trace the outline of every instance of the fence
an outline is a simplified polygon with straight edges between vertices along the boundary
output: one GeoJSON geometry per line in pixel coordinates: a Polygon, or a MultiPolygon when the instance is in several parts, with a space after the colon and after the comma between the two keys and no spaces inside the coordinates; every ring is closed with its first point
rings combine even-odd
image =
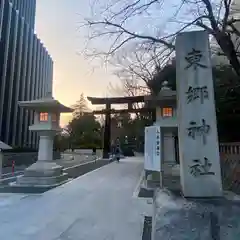
{"type": "MultiPolygon", "coordinates": [[[[17,152],[11,151],[13,152],[7,151],[9,152],[2,152],[3,156],[3,164],[2,162],[3,167],[11,167],[12,165],[12,161],[15,161],[15,165],[18,166],[24,165],[27,166],[33,164],[35,161],[36,163],[38,153],[36,152],[17,152]]],[[[61,158],[60,153],[61,152],[55,152],[54,150],[53,154],[53,158],[54,160],[59,159],[61,158]]]]}
{"type": "Polygon", "coordinates": [[[240,156],[240,142],[237,142],[233,143],[220,143],[219,147],[220,155],[221,153],[226,154],[234,155],[239,154],[240,156]]]}
{"type": "Polygon", "coordinates": [[[240,142],[235,142],[237,143],[221,143],[219,147],[220,153],[221,164],[222,176],[223,186],[225,190],[229,190],[234,192],[238,194],[240,194],[240,142]]]}

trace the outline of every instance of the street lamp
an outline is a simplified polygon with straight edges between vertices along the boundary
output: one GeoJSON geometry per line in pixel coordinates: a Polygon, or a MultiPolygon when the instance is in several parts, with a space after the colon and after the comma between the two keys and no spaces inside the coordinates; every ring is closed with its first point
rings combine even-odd
{"type": "Polygon", "coordinates": [[[119,116],[118,120],[117,125],[118,128],[122,128],[123,122],[122,123],[123,119],[122,116],[119,116]]]}
{"type": "Polygon", "coordinates": [[[128,136],[125,136],[125,144],[128,144],[128,136]]]}
{"type": "Polygon", "coordinates": [[[120,120],[117,124],[118,129],[119,128],[122,128],[122,122],[120,120]]]}

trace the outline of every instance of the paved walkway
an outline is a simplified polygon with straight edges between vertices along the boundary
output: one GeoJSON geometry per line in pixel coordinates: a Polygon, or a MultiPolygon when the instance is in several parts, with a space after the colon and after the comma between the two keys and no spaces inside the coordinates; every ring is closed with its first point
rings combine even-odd
{"type": "Polygon", "coordinates": [[[0,194],[0,239],[3,240],[141,240],[144,215],[149,215],[151,212],[151,206],[143,199],[139,199],[134,196],[134,192],[137,186],[143,167],[142,158],[126,158],[119,163],[112,163],[76,179],[64,185],[40,195],[22,195],[0,194]]]}

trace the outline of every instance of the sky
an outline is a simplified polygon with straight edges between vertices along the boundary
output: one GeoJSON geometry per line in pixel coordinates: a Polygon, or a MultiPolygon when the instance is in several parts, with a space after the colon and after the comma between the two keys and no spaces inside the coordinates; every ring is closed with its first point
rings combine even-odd
{"type": "MultiPolygon", "coordinates": [[[[94,65],[85,58],[81,52],[85,47],[86,38],[87,30],[79,27],[83,18],[92,14],[90,1],[97,2],[96,0],[37,0],[36,19],[36,25],[35,30],[38,36],[42,41],[50,54],[54,62],[53,93],[54,97],[64,104],[70,106],[77,101],[82,93],[86,96],[96,96],[105,97],[110,95],[108,87],[110,81],[112,85],[119,84],[119,81],[116,76],[112,74],[111,68],[106,69],[100,62],[95,62],[94,65]]],[[[174,7],[168,7],[179,0],[169,0],[164,2],[169,6],[165,6],[162,11],[153,7],[153,9],[150,15],[141,16],[141,25],[138,20],[128,22],[128,29],[134,31],[143,32],[150,35],[155,34],[160,31],[164,32],[166,27],[168,31],[172,28],[169,21],[167,27],[164,20],[168,18],[169,14],[174,11],[174,7]],[[157,21],[157,27],[153,28],[157,21]]],[[[96,48],[108,48],[111,39],[106,39],[97,41],[96,48]]],[[[66,125],[71,118],[71,114],[61,116],[61,125],[66,125]]],[[[97,3],[101,3],[105,10],[108,0],[101,0],[97,3]]],[[[129,0],[122,0],[119,4],[129,4],[129,0]]]]}
{"type": "MultiPolygon", "coordinates": [[[[82,92],[86,96],[105,96],[110,93],[106,90],[110,82],[117,81],[110,71],[108,72],[105,67],[99,66],[97,69],[86,60],[81,52],[85,45],[84,33],[77,29],[80,23],[80,16],[83,12],[86,13],[89,9],[89,5],[87,1],[71,0],[37,0],[36,21],[36,25],[35,30],[38,36],[42,41],[53,59],[54,63],[53,92],[54,97],[64,104],[70,106],[76,102],[79,98],[82,92]]],[[[66,124],[71,116],[69,115],[62,115],[61,124],[66,124]]]]}

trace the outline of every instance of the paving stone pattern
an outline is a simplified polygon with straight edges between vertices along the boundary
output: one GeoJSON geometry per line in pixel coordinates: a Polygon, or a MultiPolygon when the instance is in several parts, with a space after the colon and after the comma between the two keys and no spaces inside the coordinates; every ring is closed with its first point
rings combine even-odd
{"type": "Polygon", "coordinates": [[[112,163],[80,177],[66,184],[40,195],[26,195],[0,194],[0,239],[3,240],[102,240],[141,240],[142,234],[144,216],[151,216],[152,205],[147,204],[145,199],[136,198],[133,193],[139,180],[143,167],[143,158],[127,158],[117,163],[112,163]]]}

